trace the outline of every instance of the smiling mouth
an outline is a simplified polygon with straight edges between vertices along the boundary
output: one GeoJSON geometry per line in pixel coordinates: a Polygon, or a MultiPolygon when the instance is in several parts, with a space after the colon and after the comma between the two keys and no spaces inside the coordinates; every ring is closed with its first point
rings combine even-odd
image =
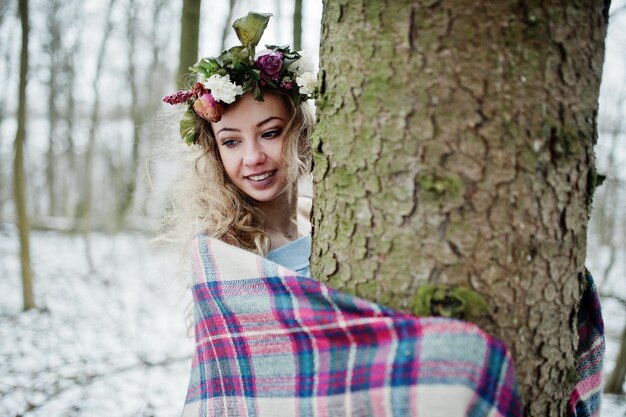
{"type": "Polygon", "coordinates": [[[254,175],[248,176],[246,178],[253,181],[262,181],[276,174],[276,170],[273,171],[269,171],[258,175],[254,175]]]}

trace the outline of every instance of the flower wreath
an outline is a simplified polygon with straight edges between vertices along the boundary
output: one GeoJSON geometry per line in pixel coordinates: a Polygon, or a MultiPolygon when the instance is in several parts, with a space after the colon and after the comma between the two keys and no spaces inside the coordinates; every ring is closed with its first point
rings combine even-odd
{"type": "Polygon", "coordinates": [[[287,91],[296,104],[311,97],[315,90],[316,80],[312,62],[298,52],[291,50],[289,46],[266,45],[266,49],[255,54],[255,50],[272,14],[251,13],[235,21],[232,26],[242,45],[230,48],[217,57],[203,58],[189,69],[198,74],[200,79],[191,90],[182,90],[162,98],[165,102],[173,105],[187,103],[188,107],[180,122],[180,135],[186,143],[194,145],[197,141],[195,123],[196,116],[211,122],[219,122],[224,111],[224,104],[230,104],[247,92],[252,91],[256,100],[264,101],[261,88],[287,91]]]}

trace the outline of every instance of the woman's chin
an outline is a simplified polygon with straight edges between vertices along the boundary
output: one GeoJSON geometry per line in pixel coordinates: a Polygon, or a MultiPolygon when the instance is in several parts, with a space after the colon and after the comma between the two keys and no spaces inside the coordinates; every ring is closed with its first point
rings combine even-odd
{"type": "Polygon", "coordinates": [[[284,196],[289,187],[286,186],[286,181],[271,177],[262,181],[273,180],[266,184],[249,184],[242,191],[251,198],[260,203],[265,203],[273,201],[280,197],[284,196]]]}

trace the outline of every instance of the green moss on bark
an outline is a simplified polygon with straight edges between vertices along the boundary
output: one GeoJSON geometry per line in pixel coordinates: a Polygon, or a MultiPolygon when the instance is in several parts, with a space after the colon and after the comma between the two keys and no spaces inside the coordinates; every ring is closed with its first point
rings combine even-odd
{"type": "Polygon", "coordinates": [[[468,288],[459,286],[437,285],[426,284],[419,287],[412,298],[410,306],[412,313],[417,316],[435,316],[450,317],[465,320],[476,321],[480,318],[487,315],[489,311],[489,306],[483,297],[476,292],[468,288]]]}
{"type": "Polygon", "coordinates": [[[458,196],[462,193],[464,186],[463,181],[459,178],[452,174],[438,175],[425,173],[418,176],[417,181],[423,191],[430,193],[436,196],[442,196],[444,195],[452,197],[458,196]]]}

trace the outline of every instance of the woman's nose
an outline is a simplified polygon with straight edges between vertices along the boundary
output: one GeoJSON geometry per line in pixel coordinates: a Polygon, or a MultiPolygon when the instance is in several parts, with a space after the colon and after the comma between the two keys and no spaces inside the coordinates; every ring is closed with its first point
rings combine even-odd
{"type": "Polygon", "coordinates": [[[252,166],[256,165],[261,164],[265,162],[266,156],[263,151],[262,146],[255,140],[251,140],[253,141],[248,141],[248,145],[246,149],[246,152],[244,156],[244,162],[243,160],[244,165],[248,166],[252,166]]]}

